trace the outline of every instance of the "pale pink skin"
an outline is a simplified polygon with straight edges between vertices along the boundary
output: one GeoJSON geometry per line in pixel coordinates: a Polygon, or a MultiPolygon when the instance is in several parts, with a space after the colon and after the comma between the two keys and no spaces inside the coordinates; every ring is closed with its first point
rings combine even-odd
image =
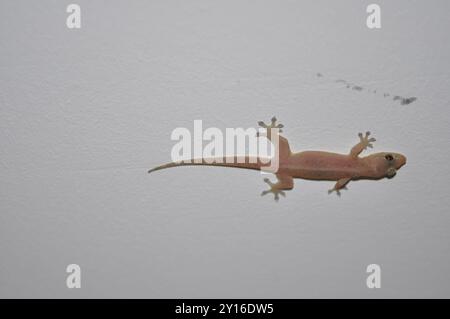
{"type": "Polygon", "coordinates": [[[270,193],[274,194],[276,200],[280,199],[278,195],[284,195],[283,190],[289,190],[293,188],[293,178],[299,178],[313,180],[325,180],[336,181],[335,186],[329,190],[329,194],[334,191],[340,196],[340,190],[347,187],[348,181],[362,179],[380,179],[385,177],[392,178],[401,167],[406,164],[406,157],[400,153],[386,152],[377,153],[364,157],[359,157],[359,154],[368,147],[372,148],[372,143],[376,140],[369,137],[371,132],[366,132],[365,136],[361,133],[359,133],[360,142],[353,147],[349,154],[342,154],[319,151],[307,151],[296,153],[291,153],[288,142],[284,137],[279,136],[279,168],[276,174],[278,182],[274,184],[267,179],[264,181],[269,184],[270,189],[263,192],[263,195],[270,193]]]}
{"type": "Polygon", "coordinates": [[[277,173],[293,176],[291,177],[314,180],[331,180],[336,181],[343,178],[360,179],[377,179],[387,177],[387,169],[392,166],[397,170],[406,163],[406,157],[400,154],[394,153],[379,153],[365,157],[361,157],[320,151],[305,151],[290,155],[287,159],[280,161],[280,167],[277,173]],[[394,158],[395,164],[388,165],[384,158],[386,154],[391,154],[394,158]]]}
{"type": "MultiPolygon", "coordinates": [[[[401,167],[406,164],[406,157],[400,153],[385,152],[377,153],[364,157],[359,157],[360,152],[372,146],[373,138],[369,138],[371,132],[359,133],[360,142],[354,146],[348,154],[342,154],[319,151],[305,151],[297,153],[291,153],[287,139],[281,136],[275,131],[279,139],[278,149],[279,153],[279,168],[276,174],[278,182],[273,184],[267,177],[265,181],[271,188],[261,194],[273,193],[277,201],[280,195],[285,195],[284,190],[289,190],[293,188],[293,178],[298,178],[312,180],[323,180],[336,181],[335,185],[328,193],[335,191],[339,196],[341,189],[345,188],[350,180],[392,178],[401,167]]],[[[192,162],[170,163],[151,169],[148,173],[158,170],[171,167],[191,165],[199,165],[220,166],[260,170],[264,166],[258,160],[254,163],[250,162],[248,157],[243,158],[233,158],[229,161],[224,158],[216,159],[200,159],[199,163],[192,162]]],[[[274,117],[270,126],[260,122],[261,126],[267,128],[267,137],[272,141],[270,128],[282,128],[281,124],[276,125],[276,118],[274,117]]]]}

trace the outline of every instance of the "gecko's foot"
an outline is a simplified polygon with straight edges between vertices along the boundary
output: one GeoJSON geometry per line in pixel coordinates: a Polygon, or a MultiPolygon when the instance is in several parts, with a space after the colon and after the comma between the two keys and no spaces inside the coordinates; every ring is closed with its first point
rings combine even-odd
{"type": "Polygon", "coordinates": [[[275,116],[271,118],[271,124],[266,124],[262,121],[260,121],[259,120],[258,125],[269,130],[273,128],[279,129],[278,130],[278,132],[281,133],[284,126],[283,124],[278,123],[277,125],[277,120],[275,116]]]}
{"type": "Polygon", "coordinates": [[[277,188],[275,184],[274,184],[267,178],[265,178],[264,181],[265,182],[270,186],[270,189],[268,190],[263,191],[261,194],[261,196],[263,196],[269,193],[275,194],[274,195],[274,200],[277,201],[279,200],[279,195],[280,195],[284,197],[286,196],[284,191],[280,189],[277,188]]]}
{"type": "Polygon", "coordinates": [[[343,189],[345,190],[349,189],[345,186],[339,189],[333,188],[329,190],[328,189],[328,194],[331,194],[332,192],[336,192],[337,196],[339,196],[340,198],[341,194],[340,190],[343,189]]]}
{"type": "Polygon", "coordinates": [[[371,133],[368,130],[363,137],[363,135],[364,134],[360,133],[358,135],[360,139],[361,144],[364,146],[364,149],[371,148],[373,148],[373,146],[372,142],[375,142],[376,140],[376,139],[372,137],[370,139],[369,137],[371,133]]]}

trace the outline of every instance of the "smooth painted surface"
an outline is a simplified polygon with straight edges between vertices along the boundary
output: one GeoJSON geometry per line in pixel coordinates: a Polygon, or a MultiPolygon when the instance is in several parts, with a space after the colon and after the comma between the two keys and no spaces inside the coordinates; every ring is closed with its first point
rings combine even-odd
{"type": "Polygon", "coordinates": [[[450,297],[449,194],[450,169],[449,116],[449,3],[445,1],[377,1],[382,10],[382,30],[369,30],[365,23],[367,15],[365,1],[76,1],[81,6],[82,29],[70,31],[66,26],[65,1],[14,1],[0,1],[0,297],[206,297],[365,297],[450,297]],[[280,119],[293,150],[314,149],[347,153],[358,140],[357,132],[370,130],[377,139],[374,151],[398,151],[408,156],[408,162],[393,180],[353,182],[340,198],[326,194],[332,183],[296,180],[295,189],[278,203],[260,194],[266,187],[259,172],[217,168],[186,167],[146,174],[148,169],[170,160],[171,132],[175,127],[193,128],[193,120],[202,118],[204,127],[252,127],[260,120],[268,121],[274,114],[280,119]],[[373,263],[382,266],[382,289],[366,288],[366,266],[373,263]],[[66,289],[66,265],[79,264],[82,271],[82,289],[66,289]],[[419,99],[404,106],[378,92],[419,99]],[[338,79],[347,80],[365,89],[347,89],[338,79]]]}

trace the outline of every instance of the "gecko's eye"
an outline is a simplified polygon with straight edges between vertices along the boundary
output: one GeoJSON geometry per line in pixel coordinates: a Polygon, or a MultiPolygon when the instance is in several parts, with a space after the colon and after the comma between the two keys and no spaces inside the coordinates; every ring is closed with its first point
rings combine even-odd
{"type": "Polygon", "coordinates": [[[386,154],[385,157],[385,158],[387,161],[391,161],[395,158],[390,154],[386,154]]]}

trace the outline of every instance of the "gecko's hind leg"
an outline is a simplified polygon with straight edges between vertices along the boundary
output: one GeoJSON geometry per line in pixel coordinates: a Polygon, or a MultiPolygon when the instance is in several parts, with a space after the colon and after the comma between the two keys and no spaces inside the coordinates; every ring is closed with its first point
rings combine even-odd
{"type": "Polygon", "coordinates": [[[278,124],[276,123],[277,121],[276,117],[274,115],[271,120],[271,124],[266,124],[262,121],[259,121],[258,124],[260,126],[267,129],[267,133],[270,134],[270,129],[274,128],[278,129],[278,132],[281,133],[284,126],[284,125],[280,123],[278,124]]]}
{"type": "Polygon", "coordinates": [[[285,197],[285,192],[282,190],[291,190],[294,186],[292,177],[288,175],[283,175],[277,174],[276,176],[278,180],[278,182],[274,184],[267,178],[264,179],[264,183],[265,182],[270,186],[270,190],[266,190],[261,193],[261,197],[269,193],[273,193],[275,201],[279,201],[279,195],[283,195],[281,196],[285,197]]]}
{"type": "Polygon", "coordinates": [[[328,194],[331,194],[334,190],[338,196],[341,196],[340,190],[343,189],[347,189],[347,187],[346,186],[351,179],[352,178],[342,178],[337,181],[335,185],[332,189],[328,190],[328,194]]]}
{"type": "MultiPolygon", "coordinates": [[[[289,144],[286,138],[280,135],[281,131],[282,133],[283,124],[277,123],[277,120],[275,116],[271,119],[271,124],[266,124],[262,121],[258,121],[258,125],[266,129],[266,136],[270,141],[274,143],[274,138],[276,137],[271,135],[275,133],[278,139],[278,151],[279,157],[280,159],[284,159],[288,158],[291,154],[291,150],[290,149],[289,144]]],[[[258,136],[260,136],[259,133],[258,136]]]]}

